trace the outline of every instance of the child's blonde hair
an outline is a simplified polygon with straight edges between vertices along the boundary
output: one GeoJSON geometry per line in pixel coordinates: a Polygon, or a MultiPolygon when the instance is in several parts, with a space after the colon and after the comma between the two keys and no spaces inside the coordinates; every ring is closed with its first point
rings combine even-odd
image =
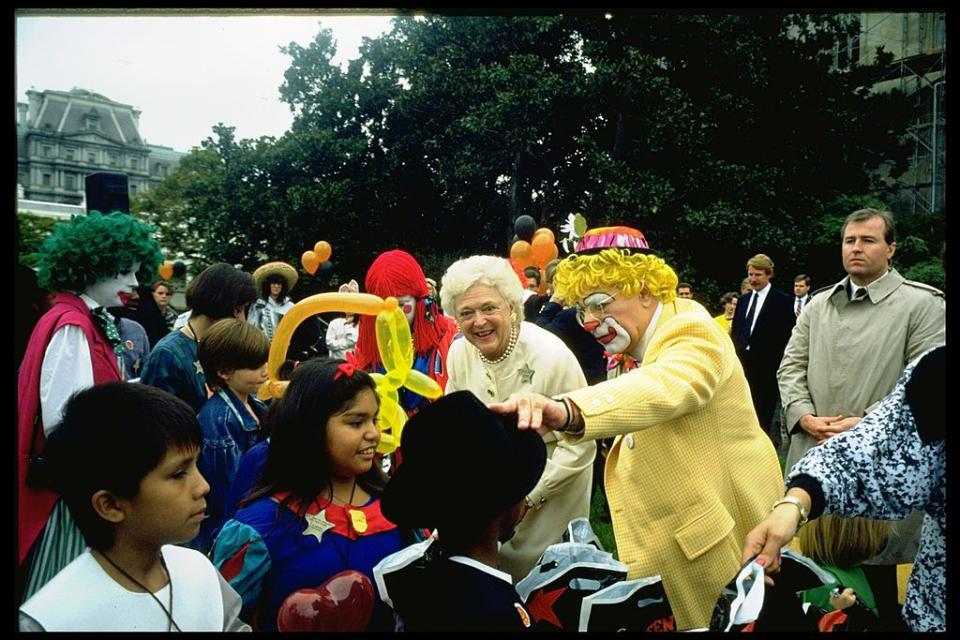
{"type": "Polygon", "coordinates": [[[890,522],[863,518],[843,518],[829,514],[825,514],[811,521],[801,529],[798,535],[802,553],[816,563],[845,568],[855,567],[884,549],[889,534],[890,522]]]}

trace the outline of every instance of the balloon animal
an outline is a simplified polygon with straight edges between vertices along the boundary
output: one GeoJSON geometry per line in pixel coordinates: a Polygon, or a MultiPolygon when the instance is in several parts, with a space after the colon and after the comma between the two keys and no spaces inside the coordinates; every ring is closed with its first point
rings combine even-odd
{"type": "Polygon", "coordinates": [[[394,296],[383,299],[376,295],[361,293],[328,292],[307,297],[296,304],[284,315],[276,330],[271,346],[268,362],[268,379],[260,388],[257,395],[262,399],[281,397],[288,382],[278,380],[276,376],[284,360],[292,335],[301,322],[319,313],[333,311],[371,315],[376,316],[375,330],[378,349],[386,370],[385,374],[372,373],[380,400],[379,424],[382,432],[378,452],[390,453],[399,446],[401,434],[407,417],[399,402],[397,390],[401,385],[422,396],[432,399],[442,396],[442,389],[433,379],[413,368],[413,342],[408,323],[394,296]]]}

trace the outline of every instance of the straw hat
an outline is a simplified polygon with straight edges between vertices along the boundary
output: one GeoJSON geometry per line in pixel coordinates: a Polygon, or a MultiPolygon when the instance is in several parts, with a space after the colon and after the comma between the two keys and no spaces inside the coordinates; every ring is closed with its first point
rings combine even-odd
{"type": "Polygon", "coordinates": [[[298,280],[298,274],[295,268],[289,264],[281,261],[274,261],[262,265],[253,272],[253,278],[258,292],[261,287],[263,282],[271,275],[280,275],[286,282],[288,292],[295,286],[298,280]]]}

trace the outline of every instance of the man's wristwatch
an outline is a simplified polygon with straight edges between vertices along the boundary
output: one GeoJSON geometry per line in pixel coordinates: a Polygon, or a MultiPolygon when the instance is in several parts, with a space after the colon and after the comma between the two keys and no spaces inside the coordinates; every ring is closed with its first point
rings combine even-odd
{"type": "Polygon", "coordinates": [[[797,530],[808,522],[808,513],[802,502],[798,499],[792,496],[784,496],[772,505],[771,510],[772,511],[781,504],[787,503],[796,506],[800,514],[800,519],[797,525],[797,530]]]}

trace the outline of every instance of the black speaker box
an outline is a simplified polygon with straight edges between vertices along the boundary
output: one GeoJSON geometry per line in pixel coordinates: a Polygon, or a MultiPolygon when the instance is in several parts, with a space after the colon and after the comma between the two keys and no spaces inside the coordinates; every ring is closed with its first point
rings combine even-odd
{"type": "Polygon", "coordinates": [[[95,210],[103,213],[109,213],[115,211],[129,212],[128,178],[125,174],[107,173],[92,173],[85,178],[86,202],[87,213],[95,210]]]}

